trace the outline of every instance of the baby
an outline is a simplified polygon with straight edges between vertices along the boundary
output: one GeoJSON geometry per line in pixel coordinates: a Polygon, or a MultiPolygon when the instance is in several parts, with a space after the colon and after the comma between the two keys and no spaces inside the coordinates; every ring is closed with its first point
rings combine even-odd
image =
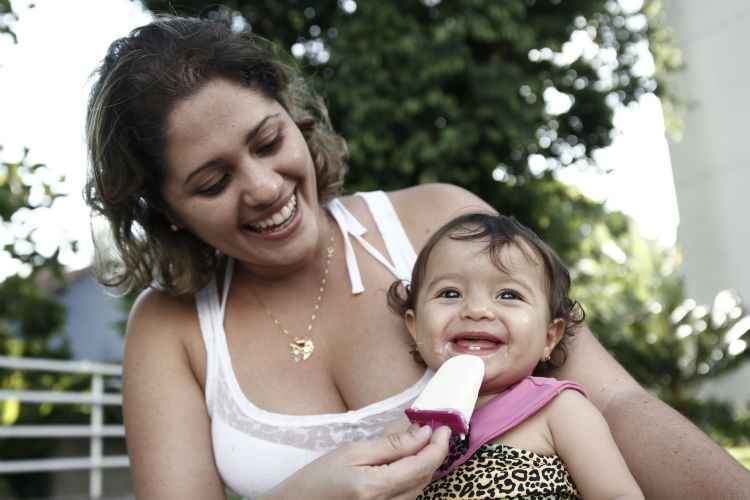
{"type": "Polygon", "coordinates": [[[421,359],[434,371],[445,361],[458,354],[478,355],[484,362],[485,372],[467,440],[453,439],[451,454],[419,498],[424,500],[445,498],[472,499],[506,498],[563,499],[640,499],[644,498],[618,449],[602,415],[586,397],[583,388],[572,382],[533,376],[565,363],[567,342],[583,319],[582,308],[568,297],[570,282],[568,271],[554,251],[533,232],[511,217],[479,213],[460,216],[438,229],[419,254],[410,284],[394,283],[389,291],[389,306],[403,316],[421,359]]]}

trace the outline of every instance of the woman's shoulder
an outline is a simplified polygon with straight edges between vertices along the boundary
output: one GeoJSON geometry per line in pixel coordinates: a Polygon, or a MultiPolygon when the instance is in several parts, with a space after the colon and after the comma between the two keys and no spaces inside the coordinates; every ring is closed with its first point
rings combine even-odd
{"type": "Polygon", "coordinates": [[[139,294],[129,314],[126,339],[126,344],[143,343],[152,344],[152,343],[184,341],[187,335],[198,326],[194,299],[192,295],[184,296],[175,296],[150,287],[139,294]]]}
{"type": "Polygon", "coordinates": [[[466,189],[455,185],[444,183],[427,183],[392,191],[387,193],[395,205],[409,209],[416,208],[424,210],[424,203],[433,203],[438,202],[447,209],[459,213],[470,211],[482,211],[493,210],[488,204],[466,189]]]}
{"type": "Polygon", "coordinates": [[[125,339],[124,371],[127,379],[133,380],[133,372],[152,371],[154,375],[162,373],[165,366],[179,367],[171,372],[187,374],[181,381],[205,381],[205,352],[193,295],[176,296],[154,289],[147,289],[138,296],[129,314],[125,339]]]}
{"type": "MultiPolygon", "coordinates": [[[[491,206],[469,191],[458,186],[442,183],[429,183],[393,191],[386,192],[405,230],[416,250],[420,249],[432,233],[441,226],[453,218],[462,214],[472,212],[496,212],[491,206]]],[[[353,215],[360,221],[368,221],[370,216],[364,200],[356,195],[342,196],[340,200],[353,215]]]]}
{"type": "Polygon", "coordinates": [[[468,190],[455,185],[440,183],[430,183],[407,188],[387,193],[393,204],[406,230],[416,246],[420,248],[433,232],[450,220],[462,214],[472,212],[496,212],[492,207],[468,190]]]}

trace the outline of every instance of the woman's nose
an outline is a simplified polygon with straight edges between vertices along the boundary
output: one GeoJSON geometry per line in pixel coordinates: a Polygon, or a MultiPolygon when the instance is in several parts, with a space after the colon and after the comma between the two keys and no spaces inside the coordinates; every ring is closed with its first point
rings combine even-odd
{"type": "Polygon", "coordinates": [[[243,202],[254,207],[260,207],[273,204],[282,195],[283,177],[270,166],[256,162],[246,167],[243,177],[244,183],[242,196],[243,202]]]}

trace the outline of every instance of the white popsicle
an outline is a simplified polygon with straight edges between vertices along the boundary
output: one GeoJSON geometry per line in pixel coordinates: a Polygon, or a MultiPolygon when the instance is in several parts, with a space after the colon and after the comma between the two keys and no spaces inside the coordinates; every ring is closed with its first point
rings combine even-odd
{"type": "Polygon", "coordinates": [[[464,354],[447,359],[436,372],[433,377],[411,407],[406,410],[406,414],[410,421],[423,425],[429,425],[434,429],[445,424],[463,438],[468,432],[468,425],[474,410],[479,391],[484,375],[484,363],[480,357],[464,354]]]}

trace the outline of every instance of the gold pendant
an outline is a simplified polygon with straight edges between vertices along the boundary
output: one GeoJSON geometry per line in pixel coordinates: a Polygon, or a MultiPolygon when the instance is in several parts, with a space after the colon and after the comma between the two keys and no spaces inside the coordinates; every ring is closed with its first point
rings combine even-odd
{"type": "Polygon", "coordinates": [[[289,342],[290,352],[293,360],[296,362],[307,360],[312,354],[314,350],[314,344],[312,340],[308,338],[300,338],[296,337],[293,342],[289,342]]]}

